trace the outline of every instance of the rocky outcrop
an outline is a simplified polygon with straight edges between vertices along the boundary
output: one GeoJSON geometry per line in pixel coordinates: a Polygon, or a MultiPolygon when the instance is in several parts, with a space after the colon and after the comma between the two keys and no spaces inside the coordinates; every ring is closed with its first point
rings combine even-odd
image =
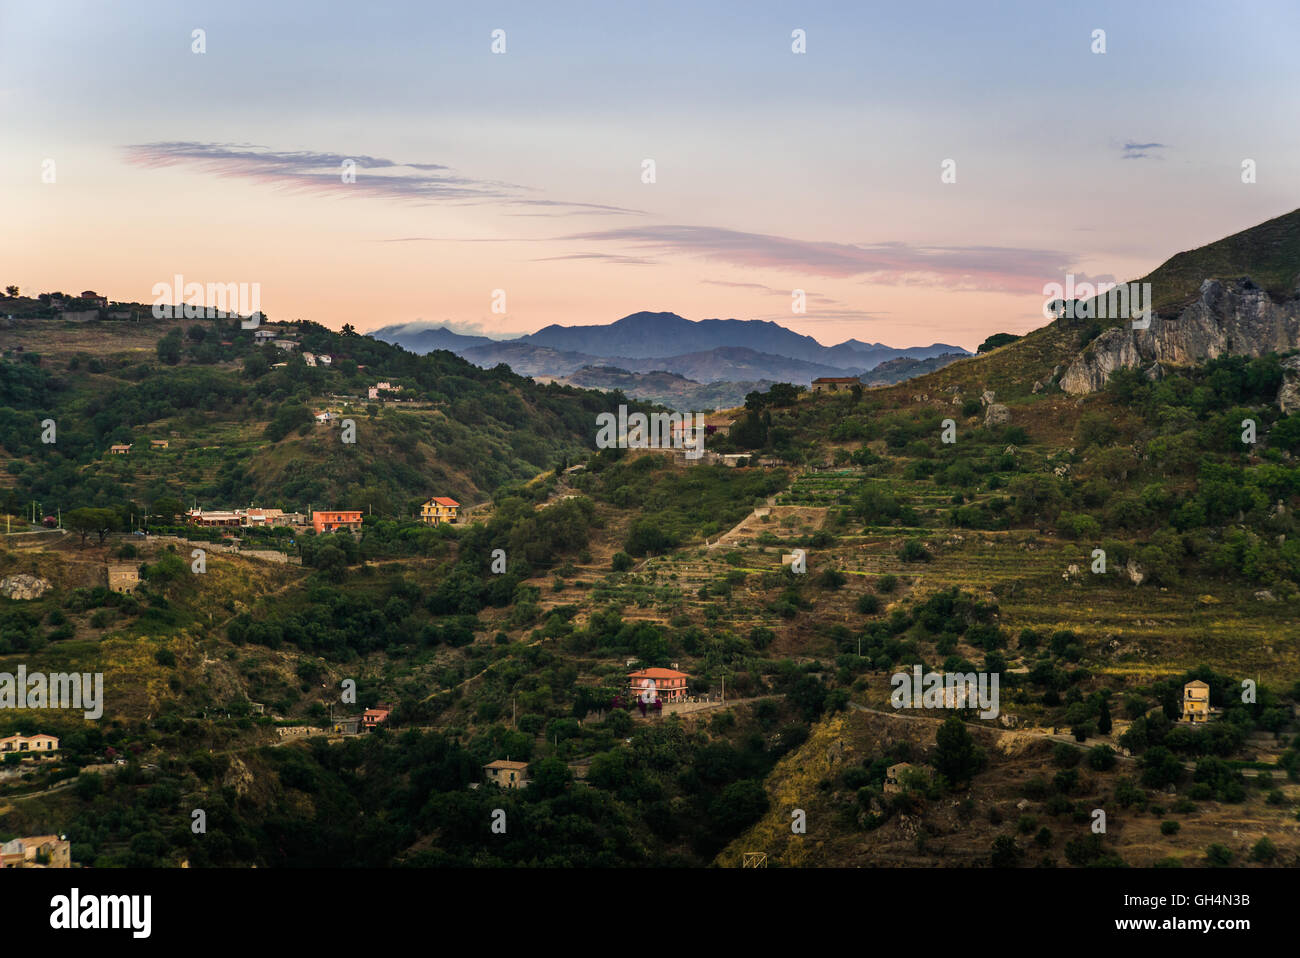
{"type": "Polygon", "coordinates": [[[52,584],[47,580],[28,574],[15,574],[0,580],[0,596],[18,600],[31,600],[39,598],[52,588],[52,584]]]}
{"type": "Polygon", "coordinates": [[[985,426],[1002,425],[1008,423],[1011,418],[1010,410],[1005,404],[993,403],[987,407],[985,417],[985,426]]]}
{"type": "Polygon", "coordinates": [[[1283,360],[1281,364],[1284,372],[1284,379],[1279,391],[1276,401],[1282,412],[1288,415],[1300,409],[1300,356],[1294,356],[1283,360]]]}
{"type": "MultiPolygon", "coordinates": [[[[1135,331],[1129,324],[1104,331],[1073,361],[1061,376],[1060,386],[1067,394],[1080,395],[1100,390],[1115,369],[1160,366],[1155,376],[1163,375],[1165,365],[1185,366],[1226,355],[1258,356],[1300,347],[1300,298],[1293,297],[1279,304],[1248,278],[1231,282],[1207,279],[1200,287],[1198,298],[1175,317],[1152,316],[1149,328],[1135,331]]],[[[1289,401],[1300,406],[1300,384],[1294,381],[1289,401]]]]}

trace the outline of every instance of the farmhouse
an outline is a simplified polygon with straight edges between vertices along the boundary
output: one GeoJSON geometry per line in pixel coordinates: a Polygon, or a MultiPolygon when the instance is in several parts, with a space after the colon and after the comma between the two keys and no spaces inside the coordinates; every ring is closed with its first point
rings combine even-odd
{"type": "Polygon", "coordinates": [[[904,762],[890,766],[886,769],[885,780],[883,786],[883,791],[886,795],[902,791],[901,776],[912,768],[912,764],[904,762]]]}
{"type": "Polygon", "coordinates": [[[275,331],[268,329],[255,329],[253,335],[253,340],[256,345],[263,345],[275,339],[277,335],[275,331]]]}
{"type": "Polygon", "coordinates": [[[205,511],[201,509],[186,510],[187,524],[203,527],[240,527],[243,523],[243,514],[239,511],[205,511]]]}
{"type": "Polygon", "coordinates": [[[851,389],[855,385],[862,385],[858,377],[820,377],[812,380],[812,388],[814,392],[834,391],[851,389]]]}
{"type": "Polygon", "coordinates": [[[629,691],[635,699],[644,697],[650,702],[657,697],[666,703],[681,701],[686,697],[688,674],[671,669],[659,668],[650,668],[628,673],[629,691]]]}
{"type": "Polygon", "coordinates": [[[484,771],[488,782],[499,785],[504,788],[519,788],[528,786],[527,773],[528,763],[505,760],[496,760],[484,766],[484,771]]]}
{"type": "Polygon", "coordinates": [[[70,843],[55,834],[17,838],[0,846],[0,868],[71,868],[70,843]]]}
{"type": "Polygon", "coordinates": [[[284,525],[284,513],[281,509],[249,508],[243,515],[243,525],[257,527],[284,525]]]}
{"type": "Polygon", "coordinates": [[[165,439],[154,439],[150,441],[150,449],[165,449],[169,448],[169,440],[165,439]]]}
{"type": "Polygon", "coordinates": [[[130,563],[112,563],[107,566],[107,579],[109,589],[116,592],[129,593],[139,585],[139,571],[137,566],[130,563]]]}
{"type": "Polygon", "coordinates": [[[123,455],[128,454],[133,444],[115,444],[110,446],[110,450],[109,451],[111,455],[123,455]]]}
{"type": "Polygon", "coordinates": [[[55,751],[59,749],[59,738],[51,735],[39,733],[29,737],[17,734],[0,739],[0,753],[21,752],[40,752],[55,751]]]}
{"type": "Polygon", "coordinates": [[[362,716],[362,725],[368,732],[387,721],[391,713],[391,708],[381,706],[381,707],[366,709],[362,716]]]}
{"type": "Polygon", "coordinates": [[[456,500],[445,497],[433,497],[422,506],[419,518],[422,523],[433,525],[455,522],[460,505],[456,500]]]}

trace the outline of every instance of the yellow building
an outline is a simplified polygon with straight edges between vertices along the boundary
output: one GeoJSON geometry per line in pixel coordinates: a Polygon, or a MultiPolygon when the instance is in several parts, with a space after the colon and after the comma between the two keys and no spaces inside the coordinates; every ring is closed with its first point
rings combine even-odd
{"type": "Polygon", "coordinates": [[[433,525],[455,522],[460,505],[456,500],[445,497],[434,497],[423,504],[419,518],[423,523],[433,525]]]}
{"type": "Polygon", "coordinates": [[[1185,685],[1181,720],[1193,723],[1202,723],[1208,721],[1210,712],[1209,699],[1209,686],[1204,682],[1197,679],[1185,685]]]}

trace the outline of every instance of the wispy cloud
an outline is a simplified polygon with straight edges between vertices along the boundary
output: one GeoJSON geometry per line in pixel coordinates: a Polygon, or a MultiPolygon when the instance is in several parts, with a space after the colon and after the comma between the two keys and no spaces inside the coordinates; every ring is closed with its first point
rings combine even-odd
{"type": "Polygon", "coordinates": [[[521,185],[466,176],[443,164],[403,162],[378,157],[310,151],[277,151],[253,144],[176,141],[136,144],[125,147],[128,162],[150,168],[187,165],[211,175],[244,179],[290,192],[306,192],[336,196],[354,195],[418,203],[497,204],[547,210],[529,215],[572,215],[577,212],[596,214],[632,214],[640,211],[599,204],[537,198],[528,195],[537,191],[521,185]],[[346,162],[354,163],[355,182],[343,182],[346,162]]]}
{"type": "MultiPolygon", "coordinates": [[[[741,282],[707,279],[702,279],[703,284],[719,286],[727,288],[748,289],[757,291],[764,295],[780,297],[790,299],[794,292],[793,288],[778,288],[755,282],[741,282]]],[[[804,290],[804,301],[808,304],[819,304],[825,307],[837,307],[845,305],[839,300],[811,290],[804,290]]],[[[823,309],[818,312],[834,312],[823,309]]]]}
{"type": "Polygon", "coordinates": [[[1155,158],[1162,158],[1154,151],[1168,149],[1167,145],[1158,142],[1142,143],[1135,142],[1130,140],[1123,143],[1121,158],[1126,159],[1155,158]]]}
{"type": "Polygon", "coordinates": [[[771,269],[840,279],[859,278],[870,282],[895,285],[921,285],[973,290],[1040,293],[1045,278],[1063,274],[1070,257],[1061,251],[989,246],[920,246],[898,242],[859,245],[806,240],[713,227],[666,225],[633,227],[574,234],[559,239],[574,242],[612,242],[655,253],[694,255],[748,268],[771,269]]]}
{"type": "Polygon", "coordinates": [[[533,262],[546,262],[580,260],[590,260],[606,262],[618,265],[632,265],[636,266],[655,265],[657,261],[640,257],[635,257],[604,253],[592,252],[580,252],[534,259],[533,262]]]}

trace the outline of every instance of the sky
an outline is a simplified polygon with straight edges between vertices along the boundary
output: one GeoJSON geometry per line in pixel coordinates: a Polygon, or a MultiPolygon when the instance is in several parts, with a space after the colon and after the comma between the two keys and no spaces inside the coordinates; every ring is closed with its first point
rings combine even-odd
{"type": "Polygon", "coordinates": [[[270,320],[304,319],[362,330],[418,321],[504,338],[548,326],[601,324],[640,310],[775,321],[829,345],[851,338],[903,347],[941,341],[972,349],[993,332],[1022,333],[1042,325],[1046,283],[1136,279],[1169,257],[1300,207],[1300,131],[1293,94],[1300,88],[1300,3],[1249,3],[766,3],[385,3],[0,0],[0,282],[30,291],[93,289],[115,300],[152,302],[158,282],[253,283],[270,320]],[[1244,161],[1254,160],[1255,182],[1243,183],[1244,161]]]}

